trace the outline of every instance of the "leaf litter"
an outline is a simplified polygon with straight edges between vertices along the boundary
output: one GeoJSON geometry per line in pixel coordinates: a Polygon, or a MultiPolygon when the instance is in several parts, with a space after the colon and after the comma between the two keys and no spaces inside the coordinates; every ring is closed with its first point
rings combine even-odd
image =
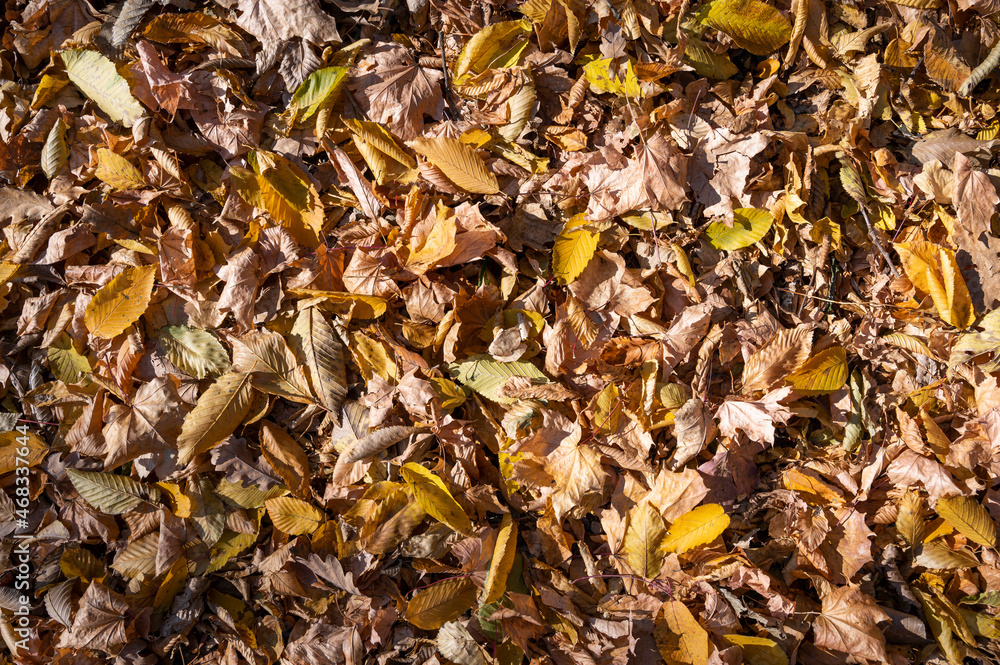
{"type": "Polygon", "coordinates": [[[2,531],[9,559],[0,628],[7,663],[477,664],[618,663],[987,663],[1000,661],[998,530],[1000,515],[1000,240],[996,234],[998,6],[985,0],[834,3],[812,0],[434,2],[129,0],[118,6],[44,0],[9,5],[0,56],[0,312],[2,531]],[[13,549],[14,535],[28,535],[33,560],[26,633],[14,633],[13,549]]]}

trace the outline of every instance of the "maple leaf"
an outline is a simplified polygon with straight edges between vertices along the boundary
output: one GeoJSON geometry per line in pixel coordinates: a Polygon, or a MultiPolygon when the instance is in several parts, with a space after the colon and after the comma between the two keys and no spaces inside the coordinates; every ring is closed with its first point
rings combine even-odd
{"type": "Polygon", "coordinates": [[[874,600],[862,592],[859,587],[849,586],[834,587],[821,580],[820,591],[822,602],[822,611],[813,624],[816,645],[832,650],[860,656],[875,661],[882,661],[886,660],[885,638],[877,626],[878,622],[890,620],[888,615],[878,607],[874,600]]]}

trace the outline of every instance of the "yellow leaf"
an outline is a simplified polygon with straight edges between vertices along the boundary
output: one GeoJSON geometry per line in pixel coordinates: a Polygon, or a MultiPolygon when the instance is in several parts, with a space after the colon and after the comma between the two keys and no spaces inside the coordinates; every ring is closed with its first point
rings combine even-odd
{"type": "Polygon", "coordinates": [[[152,293],[157,267],[153,265],[137,267],[128,267],[95,293],[85,311],[84,322],[87,328],[94,336],[104,338],[113,338],[137,321],[147,309],[152,293]]]}
{"type": "Polygon", "coordinates": [[[636,574],[646,579],[656,579],[659,575],[665,555],[664,542],[667,532],[662,516],[648,501],[644,501],[630,511],[628,525],[622,544],[622,549],[625,553],[628,564],[636,574]]]}
{"type": "Polygon", "coordinates": [[[499,193],[499,185],[496,177],[489,169],[473,148],[457,140],[445,137],[425,138],[421,137],[413,140],[407,144],[423,156],[443,173],[454,185],[470,193],[487,194],[499,193]]]}
{"type": "Polygon", "coordinates": [[[200,396],[194,409],[185,417],[181,433],[177,439],[178,451],[178,464],[185,465],[196,456],[210,449],[234,432],[250,412],[252,391],[249,373],[228,372],[221,377],[200,396]]]}
{"type": "Polygon", "coordinates": [[[230,179],[238,195],[252,205],[268,212],[275,221],[287,228],[296,241],[308,248],[314,248],[318,244],[324,221],[323,207],[318,193],[306,174],[296,165],[280,155],[263,150],[255,150],[248,154],[247,158],[254,171],[234,166],[230,168],[230,179]]]}
{"type": "Polygon", "coordinates": [[[476,585],[469,577],[441,581],[417,592],[407,605],[405,615],[406,620],[417,627],[426,630],[436,630],[446,623],[459,617],[476,602],[476,585]]]}
{"type": "Polygon", "coordinates": [[[417,502],[424,511],[436,519],[463,534],[470,534],[472,530],[472,523],[463,509],[454,499],[442,480],[428,470],[418,464],[410,462],[403,466],[400,473],[412,490],[417,502]]]}
{"type": "Polygon", "coordinates": [[[463,48],[456,62],[453,77],[453,84],[462,85],[467,78],[493,68],[507,67],[515,65],[528,43],[528,39],[531,29],[531,23],[526,20],[497,23],[490,25],[476,33],[463,48]]]}
{"type": "Polygon", "coordinates": [[[739,208],[734,210],[734,217],[732,226],[727,226],[723,221],[712,223],[706,230],[706,234],[714,247],[729,251],[733,251],[747,247],[763,239],[774,223],[774,218],[768,211],[750,208],[739,208]]]}
{"type": "Polygon", "coordinates": [[[416,162],[398,143],[396,137],[381,125],[375,122],[345,118],[343,121],[355,138],[364,143],[369,145],[382,154],[411,169],[416,168],[416,162]]]}
{"type": "Polygon", "coordinates": [[[758,0],[715,0],[712,4],[704,23],[729,35],[738,46],[756,55],[768,55],[790,41],[792,29],[791,23],[774,7],[758,0]]]}
{"type": "Polygon", "coordinates": [[[694,548],[712,541],[724,532],[731,522],[723,507],[717,504],[706,504],[695,508],[677,519],[671,524],[668,535],[664,542],[664,548],[667,552],[684,553],[694,548]]]}
{"type": "Polygon", "coordinates": [[[614,62],[614,58],[602,58],[590,62],[583,68],[588,82],[595,88],[602,92],[607,92],[624,97],[639,98],[642,94],[638,79],[633,68],[631,59],[627,60],[622,72],[623,78],[619,78],[617,74],[613,74],[611,70],[614,62]]]}
{"type": "Polygon", "coordinates": [[[98,165],[95,171],[96,177],[115,189],[121,191],[138,189],[146,185],[146,181],[142,173],[130,162],[125,158],[105,148],[99,148],[98,153],[98,165]]]}
{"type": "Polygon", "coordinates": [[[898,243],[894,245],[901,258],[904,270],[918,292],[930,296],[942,320],[957,328],[964,329],[970,326],[976,317],[965,281],[960,272],[953,251],[924,241],[917,240],[906,243],[898,243]]]}
{"type": "Polygon", "coordinates": [[[996,525],[986,508],[972,498],[961,496],[940,499],[937,504],[936,509],[939,515],[953,528],[970,540],[986,547],[995,547],[997,543],[997,530],[996,525]]]}
{"type": "Polygon", "coordinates": [[[517,533],[517,527],[509,513],[503,516],[483,592],[482,604],[489,604],[498,600],[506,590],[506,581],[514,562],[516,553],[517,533]]]}
{"type": "Polygon", "coordinates": [[[569,284],[576,280],[586,267],[592,258],[598,245],[600,234],[586,228],[588,221],[585,215],[581,213],[569,219],[555,241],[552,254],[552,266],[553,272],[561,284],[569,284]]]}
{"type": "Polygon", "coordinates": [[[824,394],[836,391],[846,383],[848,375],[848,369],[845,349],[841,347],[830,347],[821,351],[808,360],[792,374],[785,379],[796,391],[805,395],[811,395],[824,394]]]}
{"type": "Polygon", "coordinates": [[[456,236],[457,232],[456,217],[452,210],[442,205],[438,211],[438,218],[431,230],[419,245],[411,245],[410,253],[406,259],[406,268],[415,274],[421,275],[454,252],[456,245],[456,236]]]}
{"type": "Polygon", "coordinates": [[[322,511],[307,502],[291,497],[285,496],[271,499],[265,502],[268,515],[274,525],[279,531],[291,535],[299,535],[312,533],[326,520],[322,511]]]}
{"type": "Polygon", "coordinates": [[[711,647],[707,631],[702,627],[683,603],[679,601],[672,600],[664,603],[657,614],[654,626],[654,637],[661,654],[667,665],[706,665],[711,647]]]}
{"type": "Polygon", "coordinates": [[[144,113],[144,109],[131,93],[128,83],[117,71],[113,62],[96,51],[83,49],[73,49],[60,52],[60,56],[64,63],[67,75],[71,82],[114,121],[130,128],[144,113]]]}
{"type": "Polygon", "coordinates": [[[781,649],[777,642],[767,638],[736,635],[724,635],[725,639],[731,643],[740,647],[743,653],[744,661],[747,665],[788,665],[789,661],[787,654],[781,649]]]}
{"type": "Polygon", "coordinates": [[[14,430],[0,433],[0,476],[9,473],[20,467],[30,468],[39,464],[44,458],[49,448],[45,441],[33,433],[14,430]]]}

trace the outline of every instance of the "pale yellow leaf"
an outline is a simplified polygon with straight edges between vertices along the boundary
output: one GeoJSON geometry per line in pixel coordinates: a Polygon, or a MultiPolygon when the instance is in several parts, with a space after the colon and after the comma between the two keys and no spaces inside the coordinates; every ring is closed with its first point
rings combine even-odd
{"type": "Polygon", "coordinates": [[[489,169],[473,148],[457,140],[445,137],[426,138],[422,137],[412,140],[408,145],[423,156],[436,167],[456,186],[470,193],[487,194],[499,193],[499,185],[496,177],[489,169]]]}
{"type": "Polygon", "coordinates": [[[299,535],[313,533],[325,520],[324,513],[314,506],[304,501],[291,497],[285,496],[271,499],[266,501],[267,513],[275,527],[281,532],[291,535],[299,535]]]}

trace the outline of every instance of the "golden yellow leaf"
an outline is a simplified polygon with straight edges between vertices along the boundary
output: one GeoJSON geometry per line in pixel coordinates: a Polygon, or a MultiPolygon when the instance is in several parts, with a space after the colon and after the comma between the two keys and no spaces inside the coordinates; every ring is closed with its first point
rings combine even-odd
{"type": "Polygon", "coordinates": [[[824,349],[809,359],[792,374],[786,377],[786,381],[798,392],[805,395],[813,395],[824,394],[836,391],[846,383],[848,376],[847,356],[844,348],[837,346],[824,349]]]}
{"type": "Polygon", "coordinates": [[[738,635],[724,635],[727,641],[740,647],[744,658],[744,662],[748,665],[788,665],[789,661],[788,656],[775,641],[767,638],[738,635]]]}
{"type": "Polygon", "coordinates": [[[84,322],[88,330],[96,337],[113,338],[137,321],[147,309],[153,289],[157,265],[136,267],[128,267],[95,293],[85,311],[84,322]]]}
{"type": "Polygon", "coordinates": [[[506,581],[513,565],[516,553],[517,535],[517,527],[509,513],[503,516],[483,592],[482,604],[488,604],[496,601],[502,596],[506,589],[506,581]]]}
{"type": "Polygon", "coordinates": [[[418,464],[410,462],[404,465],[400,472],[404,479],[410,487],[420,507],[431,516],[462,534],[470,534],[472,530],[472,523],[462,507],[457,503],[441,479],[431,472],[418,464]]]}
{"type": "Polygon", "coordinates": [[[792,32],[792,24],[774,7],[759,0],[717,0],[710,5],[710,9],[704,23],[729,35],[738,46],[756,55],[767,55],[789,42],[792,32]]]}
{"type": "Polygon", "coordinates": [[[291,535],[299,535],[312,533],[326,520],[322,511],[307,502],[291,497],[285,496],[271,499],[265,502],[268,515],[274,525],[279,531],[291,535]]]}
{"type": "Polygon", "coordinates": [[[599,242],[600,234],[587,228],[588,221],[585,214],[581,213],[569,219],[555,241],[552,256],[552,266],[553,272],[561,284],[568,284],[576,280],[593,257],[599,242]]]}
{"type": "Polygon", "coordinates": [[[667,552],[682,553],[712,541],[724,532],[731,520],[719,504],[706,504],[695,508],[677,519],[671,524],[668,535],[664,541],[664,548],[667,552]]]}
{"type": "Polygon", "coordinates": [[[904,270],[911,282],[920,294],[930,296],[942,320],[957,328],[964,329],[970,326],[975,318],[975,314],[968,289],[960,271],[953,251],[925,241],[916,240],[908,243],[898,243],[894,245],[901,258],[904,270]]]}
{"type": "Polygon", "coordinates": [[[441,136],[433,138],[417,138],[407,144],[422,155],[435,166],[457,187],[471,193],[486,194],[494,194],[499,192],[499,185],[496,177],[489,169],[473,148],[457,140],[441,136]]]}
{"type": "Polygon", "coordinates": [[[668,532],[659,511],[647,501],[643,501],[629,512],[629,520],[622,545],[628,564],[637,575],[646,579],[656,579],[661,570],[665,554],[664,540],[668,532]]]}
{"type": "Polygon", "coordinates": [[[970,540],[986,547],[995,547],[997,543],[997,527],[988,510],[972,498],[961,496],[939,499],[936,508],[939,515],[953,528],[970,540]]]}
{"type": "Polygon", "coordinates": [[[478,32],[465,44],[455,64],[454,75],[454,85],[462,85],[468,77],[481,73],[491,68],[509,67],[517,63],[520,55],[527,46],[532,23],[526,20],[495,23],[489,25],[478,32]]]}
{"type": "Polygon", "coordinates": [[[472,607],[476,600],[476,585],[469,577],[441,581],[417,592],[407,604],[405,615],[406,620],[417,627],[426,630],[436,630],[449,621],[455,619],[472,607]]]}

